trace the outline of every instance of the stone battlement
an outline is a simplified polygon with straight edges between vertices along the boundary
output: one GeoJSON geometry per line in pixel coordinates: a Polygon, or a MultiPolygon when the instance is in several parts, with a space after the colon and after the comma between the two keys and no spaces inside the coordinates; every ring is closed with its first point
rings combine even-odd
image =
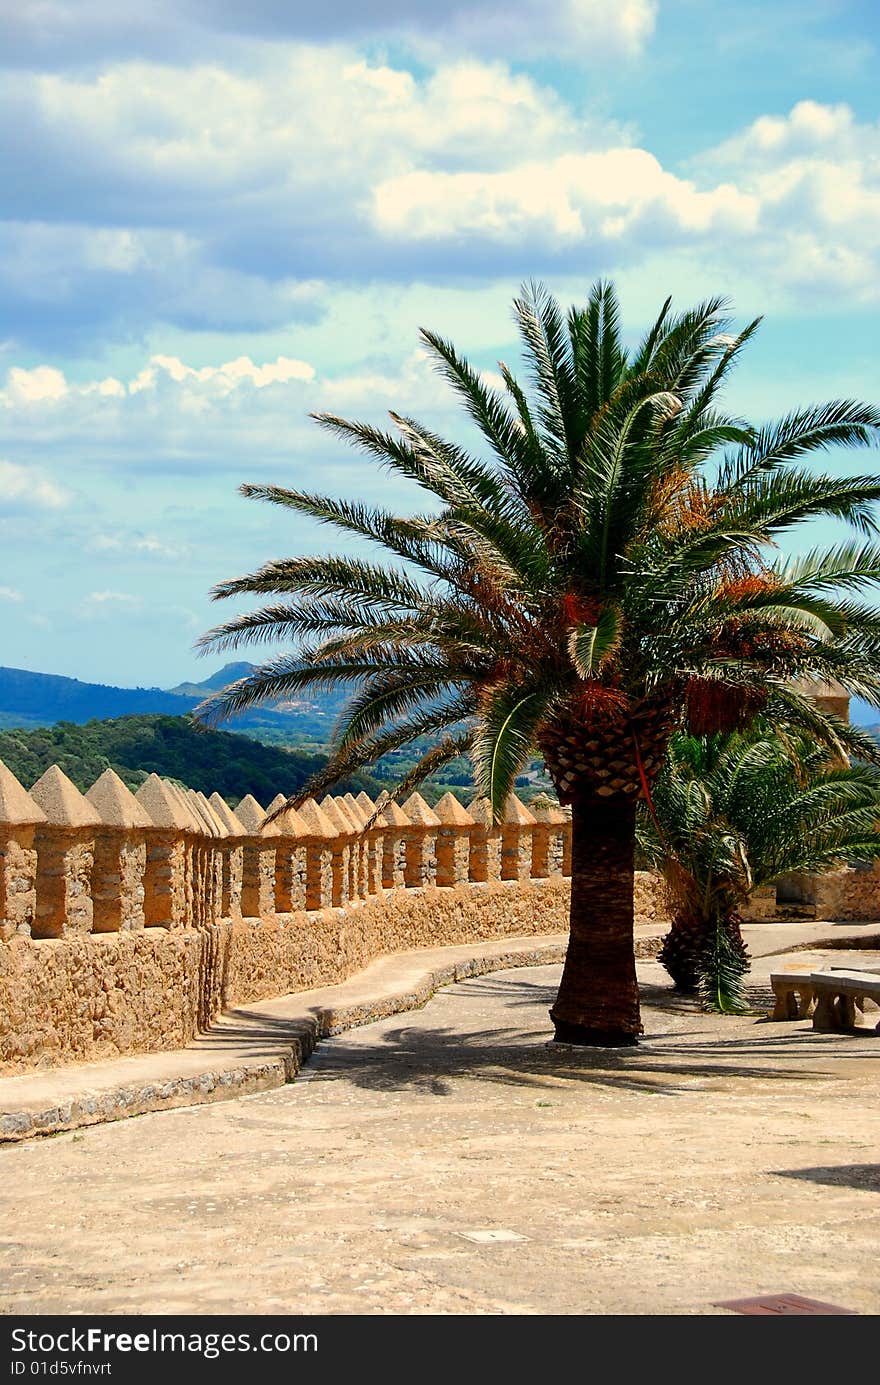
{"type": "Polygon", "coordinates": [[[381,810],[365,795],[312,799],[267,821],[285,803],[281,794],[265,809],[249,794],[232,810],[216,792],[211,798],[151,775],[134,795],[109,768],[83,796],[56,764],[27,792],[0,761],[0,938],[58,939],[153,928],[172,930],[204,927],[224,919],[254,919],[347,906],[390,890],[562,876],[567,864],[570,820],[562,810],[546,808],[535,816],[512,795],[502,824],[492,825],[488,804],[477,801],[469,812],[449,793],[432,810],[417,792],[401,806],[390,801],[381,810]]]}
{"type": "MultiPolygon", "coordinates": [[[[511,795],[501,824],[493,824],[487,802],[478,800],[466,809],[448,792],[433,809],[415,792],[402,806],[389,801],[381,810],[364,794],[326,797],[265,820],[285,802],[280,795],[265,809],[249,794],[232,810],[218,794],[206,796],[151,775],[134,795],[109,768],[83,796],[56,765],[27,791],[0,761],[0,1067],[7,1071],[178,1046],[206,1028],[224,1007],[342,980],[377,956],[417,946],[439,946],[513,934],[560,932],[567,927],[572,822],[563,810],[545,803],[531,811],[511,795]]],[[[834,881],[834,917],[866,917],[880,899],[876,873],[839,872],[818,882],[834,881]]],[[[662,882],[649,874],[637,873],[635,905],[639,921],[664,923],[662,882]]],[[[765,896],[755,900],[755,916],[771,917],[776,909],[765,896]]]]}
{"type": "Polygon", "coordinates": [[[249,794],[233,810],[216,792],[210,798],[151,775],[134,795],[109,768],[84,795],[53,765],[28,792],[0,762],[0,1064],[6,1071],[180,1045],[205,1028],[225,1006],[344,979],[377,956],[418,945],[435,946],[508,934],[554,932],[565,927],[571,822],[561,810],[545,808],[534,814],[512,797],[503,822],[495,827],[484,803],[468,811],[449,793],[432,810],[417,792],[401,806],[389,802],[381,811],[365,794],[311,800],[267,823],[266,816],[284,804],[280,795],[265,809],[249,794]]]}

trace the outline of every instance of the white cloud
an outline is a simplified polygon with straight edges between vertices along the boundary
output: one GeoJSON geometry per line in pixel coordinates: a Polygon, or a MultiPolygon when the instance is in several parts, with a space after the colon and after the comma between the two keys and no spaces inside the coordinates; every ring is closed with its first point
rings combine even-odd
{"type": "Polygon", "coordinates": [[[65,506],[70,501],[66,491],[47,478],[38,469],[0,459],[0,510],[14,510],[41,509],[56,510],[65,506]]]}
{"type": "Polygon", "coordinates": [[[133,594],[108,590],[91,592],[86,599],[91,604],[99,607],[108,605],[125,606],[139,606],[143,604],[143,599],[133,594]]]}
{"type": "Polygon", "coordinates": [[[9,586],[0,586],[0,600],[3,600],[14,603],[21,603],[24,599],[23,594],[16,589],[9,586]]]}
{"type": "MultiPolygon", "coordinates": [[[[25,403],[13,392],[0,390],[0,419],[17,458],[62,453],[68,466],[88,472],[103,467],[118,477],[130,472],[145,476],[209,468],[212,474],[232,467],[244,479],[266,467],[298,465],[303,458],[314,468],[345,466],[355,454],[315,426],[308,414],[322,409],[383,419],[389,407],[442,419],[458,413],[451,391],[434,372],[420,349],[393,363],[364,361],[356,368],[324,375],[306,361],[284,356],[265,362],[240,357],[211,367],[194,367],[177,355],[154,356],[129,378],[122,377],[120,391],[100,391],[95,381],[69,382],[63,398],[25,403]]],[[[82,543],[93,551],[142,559],[180,556],[180,543],[169,543],[155,520],[141,533],[110,527],[85,535],[82,543]]],[[[16,476],[27,476],[25,466],[17,467],[16,476]]]]}
{"type": "MultiPolygon", "coordinates": [[[[369,60],[351,45],[271,44],[248,71],[214,62],[177,67],[159,63],[116,63],[100,73],[13,78],[0,102],[0,118],[20,132],[7,197],[9,221],[0,232],[0,294],[7,318],[30,342],[78,333],[84,343],[169,323],[183,330],[270,331],[326,313],[330,289],[357,281],[461,280],[461,276],[615,272],[657,253],[683,248],[709,249],[724,276],[757,273],[769,289],[811,306],[816,281],[840,302],[872,301],[880,286],[880,131],[842,106],[802,101],[786,115],[765,115],[684,169],[671,168],[617,125],[592,122],[549,86],[498,61],[456,56],[450,46],[424,70],[410,71],[401,60],[369,60]]],[[[15,385],[28,398],[60,398],[61,377],[29,371],[15,385]]],[[[564,5],[565,23],[588,31],[611,6],[564,5]]],[[[634,3],[613,12],[636,35],[652,7],[634,3]]],[[[255,387],[282,381],[281,373],[258,376],[248,356],[221,369],[246,373],[255,387]]],[[[148,368],[168,372],[180,368],[165,351],[148,368]]],[[[115,374],[91,387],[116,395],[122,385],[115,374]]],[[[475,24],[479,7],[461,6],[457,17],[475,24]]],[[[285,356],[274,363],[275,372],[299,368],[285,356]]],[[[236,387],[218,375],[215,388],[236,387]]],[[[521,20],[537,12],[521,4],[521,20]]]]}
{"type": "MultiPolygon", "coordinates": [[[[221,230],[247,212],[256,220],[269,208],[309,217],[338,192],[369,185],[377,169],[403,169],[420,156],[474,166],[549,150],[559,138],[569,141],[583,133],[583,123],[551,89],[497,61],[444,57],[420,78],[402,66],[366,60],[355,48],[291,45],[269,53],[256,73],[242,73],[216,65],[185,67],[140,63],[111,66],[96,77],[47,75],[11,80],[5,106],[23,122],[23,139],[49,161],[42,195],[48,210],[52,191],[64,178],[68,208],[77,202],[77,188],[63,162],[76,146],[78,179],[88,173],[88,224],[106,223],[91,235],[82,252],[90,266],[127,276],[153,262],[158,244],[129,229],[173,225],[181,237],[178,254],[186,249],[185,235],[213,208],[226,208],[221,230]],[[318,208],[298,206],[298,195],[305,186],[322,193],[318,208]]],[[[14,215],[11,188],[7,215],[14,215]]]]}
{"type": "Polygon", "coordinates": [[[81,384],[69,384],[63,372],[53,367],[42,365],[28,371],[13,367],[7,373],[5,389],[0,390],[0,407],[12,411],[28,405],[95,396],[107,401],[156,390],[165,385],[183,385],[184,392],[202,387],[207,395],[222,396],[240,389],[264,389],[268,386],[313,381],[316,369],[306,361],[280,356],[274,361],[258,365],[245,355],[217,366],[191,367],[176,356],[156,354],[127,384],[113,377],[81,384]]]}
{"type": "Polygon", "coordinates": [[[13,398],[26,403],[33,403],[64,398],[68,388],[63,372],[47,365],[42,365],[30,370],[14,367],[9,371],[7,379],[7,390],[13,398]]]}
{"type": "Polygon", "coordinates": [[[103,533],[95,536],[89,546],[95,551],[101,553],[115,553],[161,559],[178,559],[188,553],[188,546],[181,544],[171,544],[153,534],[137,535],[126,533],[107,534],[103,533]]]}
{"type": "Polygon", "coordinates": [[[858,124],[851,109],[846,104],[826,105],[810,100],[796,103],[787,116],[761,115],[749,127],[702,156],[701,160],[714,165],[721,163],[735,164],[741,168],[758,166],[775,167],[781,162],[799,158],[819,157],[844,158],[849,154],[869,155],[876,144],[878,127],[858,124]]]}
{"type": "Polygon", "coordinates": [[[320,44],[342,39],[396,41],[430,53],[442,46],[494,53],[502,51],[521,56],[556,55],[594,65],[639,53],[652,34],[658,6],[655,0],[558,0],[551,6],[544,0],[446,0],[442,7],[433,0],[338,0],[323,6],[307,5],[298,0],[263,0],[257,5],[232,0],[152,0],[149,6],[127,7],[108,0],[43,0],[38,4],[10,6],[0,12],[0,46],[10,61],[31,68],[72,68],[111,57],[174,55],[180,61],[238,50],[249,57],[261,40],[279,44],[310,39],[320,44]]]}
{"type": "Polygon", "coordinates": [[[794,294],[811,303],[825,295],[839,306],[846,302],[877,302],[880,290],[880,123],[859,123],[848,106],[801,101],[785,116],[762,116],[741,133],[693,161],[695,171],[729,172],[744,194],[755,199],[761,209],[751,250],[769,270],[773,269],[794,294]]]}
{"type": "Polygon", "coordinates": [[[735,138],[693,161],[689,178],[668,171],[648,150],[626,146],[586,153],[563,152],[550,159],[524,160],[504,169],[465,170],[417,169],[383,180],[372,192],[371,215],[377,231],[400,245],[449,246],[464,256],[479,247],[529,248],[536,262],[571,264],[575,255],[591,254],[605,264],[626,264],[664,248],[706,247],[727,271],[762,274],[769,289],[787,289],[790,303],[802,300],[815,307],[816,294],[854,302],[875,302],[880,295],[880,125],[858,124],[849,108],[802,101],[785,117],[762,117],[735,138]]]}
{"type": "Polygon", "coordinates": [[[656,158],[642,149],[619,148],[600,153],[563,155],[551,161],[525,163],[499,173],[409,173],[377,186],[372,210],[379,229],[394,236],[441,241],[468,235],[509,243],[528,237],[548,243],[621,243],[650,225],[688,236],[724,230],[733,234],[754,231],[760,209],[757,200],[726,183],[701,192],[692,183],[666,172],[656,158]]]}
{"type": "Polygon", "coordinates": [[[284,384],[293,380],[310,381],[315,377],[315,368],[306,362],[281,356],[274,362],[258,366],[247,356],[242,356],[216,367],[196,368],[186,365],[176,356],[154,355],[149,365],[129,386],[129,392],[135,393],[144,388],[154,388],[158,370],[164,371],[176,382],[211,382],[223,392],[228,392],[247,382],[259,390],[270,384],[284,384]]]}
{"type": "Polygon", "coordinates": [[[18,133],[6,179],[5,224],[0,225],[0,302],[17,335],[32,342],[80,339],[90,349],[97,334],[128,337],[154,321],[220,331],[272,327],[313,318],[325,308],[324,280],[410,278],[411,268],[375,234],[368,216],[375,185],[418,169],[497,170],[524,158],[542,159],[608,136],[573,111],[552,89],[495,61],[445,58],[420,76],[399,65],[368,61],[355,48],[298,44],[269,50],[250,74],[214,65],[117,64],[96,75],[11,77],[0,94],[0,120],[18,133]]]}

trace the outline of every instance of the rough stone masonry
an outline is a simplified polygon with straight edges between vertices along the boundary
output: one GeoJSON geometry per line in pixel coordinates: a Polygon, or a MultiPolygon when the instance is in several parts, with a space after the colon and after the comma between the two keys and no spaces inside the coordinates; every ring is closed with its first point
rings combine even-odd
{"type": "MultiPolygon", "coordinates": [[[[494,824],[485,800],[466,808],[448,792],[432,810],[418,793],[381,811],[364,794],[311,801],[266,823],[266,812],[250,794],[233,810],[218,794],[202,795],[151,775],[134,795],[109,768],[84,796],[55,765],[28,792],[0,762],[0,1071],[10,1072],[184,1046],[226,1007],[343,981],[377,957],[408,949],[564,931],[568,913],[571,823],[565,811],[544,803],[531,811],[511,795],[501,824],[494,824]]],[[[877,918],[880,914],[879,873],[842,870],[802,883],[823,918],[877,918]]],[[[636,873],[634,903],[638,923],[664,922],[663,882],[648,873],[636,873]]],[[[764,892],[754,900],[754,918],[774,917],[775,901],[764,892]]]]}

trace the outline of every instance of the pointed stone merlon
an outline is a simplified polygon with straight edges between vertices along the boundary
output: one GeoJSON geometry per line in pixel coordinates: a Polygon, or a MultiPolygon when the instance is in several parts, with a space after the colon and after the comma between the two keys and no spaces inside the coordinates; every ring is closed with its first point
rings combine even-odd
{"type": "MultiPolygon", "coordinates": [[[[776,919],[777,915],[776,898],[777,888],[775,883],[755,888],[744,903],[740,906],[739,913],[741,918],[747,922],[763,922],[776,919]]],[[[820,917],[834,917],[823,913],[820,917]]]]}
{"type": "Polygon", "coordinates": [[[535,819],[515,794],[510,794],[506,801],[501,827],[501,878],[507,880],[526,880],[530,878],[532,865],[533,839],[535,819]]]}
{"type": "Polygon", "coordinates": [[[212,822],[207,819],[194,789],[172,785],[174,790],[190,820],[191,827],[187,842],[187,911],[189,924],[197,928],[204,928],[214,921],[213,845],[216,831],[212,822]]]}
{"type": "Polygon", "coordinates": [[[365,822],[364,816],[355,803],[350,804],[344,796],[335,796],[333,802],[340,819],[348,824],[350,834],[349,841],[349,870],[348,893],[350,901],[366,898],[369,892],[367,877],[368,848],[367,835],[364,830],[365,822]]]}
{"type": "Polygon", "coordinates": [[[101,820],[94,833],[94,861],[92,875],[93,931],[97,933],[143,929],[145,918],[145,883],[147,852],[147,833],[153,826],[150,816],[115,772],[108,767],[84,795],[101,820]]]}
{"type": "Polygon", "coordinates": [[[570,836],[571,825],[562,809],[547,796],[541,795],[530,803],[530,810],[535,820],[533,835],[531,874],[533,878],[553,878],[563,875],[564,846],[566,835],[570,836]]]}
{"type": "Polygon", "coordinates": [[[332,906],[334,893],[334,844],[338,835],[337,830],[313,798],[309,798],[296,810],[305,830],[306,860],[306,909],[316,910],[332,906]]]}
{"type": "Polygon", "coordinates": [[[243,842],[242,913],[244,918],[257,919],[272,917],[275,910],[275,870],[276,846],[281,834],[277,823],[266,823],[266,812],[252,795],[248,794],[236,805],[235,814],[248,833],[243,842]]]}
{"type": "Polygon", "coordinates": [[[32,787],[29,795],[45,814],[46,822],[37,826],[35,837],[37,856],[36,909],[31,935],[36,938],[55,938],[86,935],[92,931],[93,917],[91,882],[94,857],[95,829],[101,822],[98,813],[57,765],[52,765],[32,787]]]}
{"type": "Polygon", "coordinates": [[[475,824],[471,834],[471,848],[469,870],[469,880],[478,883],[495,881],[501,879],[501,866],[502,834],[500,825],[494,822],[491,806],[487,798],[478,798],[471,803],[468,810],[475,824]]]}
{"type": "Polygon", "coordinates": [[[419,793],[415,792],[402,804],[402,810],[410,825],[405,838],[405,885],[413,889],[436,883],[437,868],[436,847],[440,819],[419,793]]]}
{"type": "Polygon", "coordinates": [[[475,825],[470,813],[451,792],[447,791],[435,806],[434,812],[439,821],[436,840],[436,882],[438,886],[448,887],[468,883],[471,846],[471,833],[475,825]]]}
{"type": "Polygon", "coordinates": [[[206,912],[206,922],[213,924],[228,916],[223,907],[224,848],[228,833],[225,824],[215,811],[208,798],[200,791],[194,791],[193,799],[203,819],[211,829],[213,840],[208,846],[208,902],[206,912]]]}
{"type": "MultiPolygon", "coordinates": [[[[306,905],[306,883],[307,865],[306,828],[297,811],[288,807],[274,820],[280,836],[276,839],[275,860],[275,914],[288,914],[304,909],[306,905]]],[[[268,806],[267,813],[274,812],[288,801],[280,793],[268,806]]]]}
{"type": "Polygon", "coordinates": [[[226,830],[226,836],[220,845],[221,869],[220,894],[220,916],[239,921],[242,917],[241,904],[243,860],[243,847],[242,840],[247,834],[245,829],[224,799],[215,791],[208,800],[212,809],[226,830]]]}
{"type": "Polygon", "coordinates": [[[409,819],[396,802],[390,800],[383,808],[377,820],[377,824],[381,829],[382,855],[382,884],[384,889],[393,889],[405,886],[406,860],[406,843],[411,824],[409,819]]]}
{"type": "Polygon", "coordinates": [[[352,805],[360,811],[363,831],[366,837],[366,856],[367,894],[372,895],[381,893],[383,886],[382,878],[383,868],[382,831],[377,819],[377,805],[362,791],[355,797],[346,794],[346,800],[351,799],[352,805]]]}
{"type": "Polygon", "coordinates": [[[352,845],[352,866],[355,879],[354,896],[365,900],[371,893],[375,893],[375,877],[371,875],[370,833],[366,829],[367,817],[353,795],[349,793],[336,799],[340,809],[345,812],[352,823],[357,834],[352,845]]]}
{"type": "Polygon", "coordinates": [[[336,831],[332,852],[332,903],[334,907],[342,907],[357,896],[356,888],[357,860],[353,846],[357,834],[355,826],[345,809],[332,796],[326,795],[319,805],[321,811],[336,831]]]}
{"type": "Polygon", "coordinates": [[[570,805],[562,808],[562,810],[566,818],[563,839],[563,857],[562,872],[564,876],[570,877],[572,872],[572,811],[570,805]]]}
{"type": "Polygon", "coordinates": [[[37,852],[35,842],[36,828],[46,821],[45,814],[7,767],[0,760],[0,939],[7,939],[17,934],[30,936],[36,911],[37,852]]]}
{"type": "Polygon", "coordinates": [[[133,796],[152,821],[152,828],[146,830],[146,857],[144,905],[144,926],[176,929],[190,926],[192,921],[190,891],[188,880],[188,841],[191,831],[191,819],[171,785],[152,772],[133,796]]]}
{"type": "Polygon", "coordinates": [[[847,722],[850,718],[850,694],[844,686],[835,680],[826,681],[809,678],[801,678],[793,683],[793,690],[808,698],[823,712],[832,714],[847,722]]]}

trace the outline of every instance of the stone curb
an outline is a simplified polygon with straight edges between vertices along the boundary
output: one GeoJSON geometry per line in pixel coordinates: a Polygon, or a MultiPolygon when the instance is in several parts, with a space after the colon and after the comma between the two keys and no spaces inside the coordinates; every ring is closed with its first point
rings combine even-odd
{"type": "MultiPolygon", "coordinates": [[[[145,1113],[231,1099],[282,1086],[295,1078],[320,1039],[409,1010],[420,1008],[443,986],[494,971],[558,963],[564,959],[568,936],[560,934],[543,938],[516,938],[395,955],[372,962],[364,971],[338,985],[261,1002],[227,1012],[213,1028],[185,1049],[128,1057],[0,1079],[0,1142],[18,1141],[38,1135],[49,1135],[145,1113]]],[[[637,957],[655,956],[661,938],[641,935],[636,938],[637,957]]]]}

